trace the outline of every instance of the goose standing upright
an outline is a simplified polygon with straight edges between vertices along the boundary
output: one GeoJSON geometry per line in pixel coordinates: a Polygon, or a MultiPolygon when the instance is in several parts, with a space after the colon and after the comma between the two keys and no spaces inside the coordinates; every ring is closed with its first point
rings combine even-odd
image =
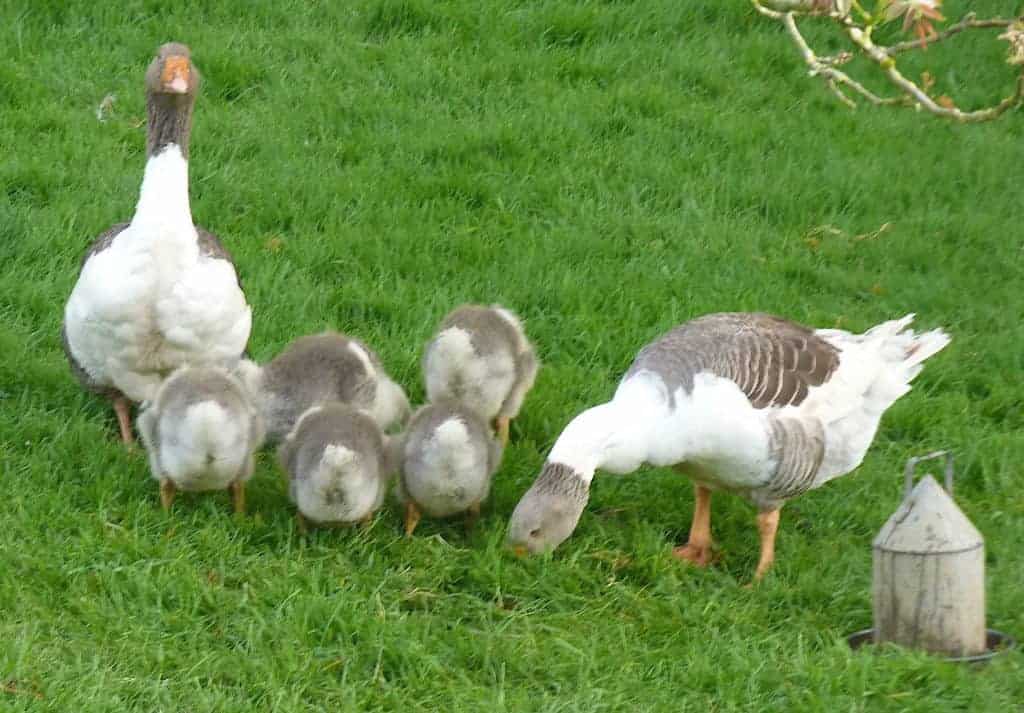
{"type": "Polygon", "coordinates": [[[138,203],[131,222],[113,226],[93,241],[82,263],[80,275],[65,308],[62,339],[73,373],[86,389],[112,398],[123,441],[131,443],[130,403],[152,399],[165,375],[185,363],[231,365],[245,350],[251,327],[251,312],[240,287],[230,256],[213,234],[193,224],[189,200],[188,169],[189,141],[193,108],[200,80],[187,46],[171,42],[160,47],[146,74],[147,123],[147,161],[138,203]]]}
{"type": "Polygon", "coordinates": [[[885,410],[909,390],[924,361],[947,345],[950,339],[940,328],[919,335],[907,328],[914,315],[883,323],[860,335],[833,329],[814,330],[780,318],[758,313],[723,313],[704,316],[679,326],[641,350],[609,402],[589,409],[574,418],[556,441],[538,478],[519,502],[509,524],[508,541],[519,554],[556,547],[573,533],[585,505],[596,468],[625,475],[645,463],[657,466],[676,466],[695,483],[695,509],[688,544],[673,551],[676,556],[704,567],[711,562],[710,498],[713,490],[731,491],[757,506],[761,549],[755,580],[771,568],[780,509],[787,500],[849,472],[861,463],[885,410]]]}
{"type": "Polygon", "coordinates": [[[424,370],[429,402],[456,401],[477,412],[496,430],[503,445],[507,445],[510,420],[518,414],[527,393],[533,385],[538,369],[535,353],[517,316],[501,306],[462,305],[445,317],[437,333],[425,349],[424,370]]]}

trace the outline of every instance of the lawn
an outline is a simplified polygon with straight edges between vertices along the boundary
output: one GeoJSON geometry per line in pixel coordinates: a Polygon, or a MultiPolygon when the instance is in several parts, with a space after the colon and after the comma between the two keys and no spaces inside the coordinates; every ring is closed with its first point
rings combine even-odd
{"type": "MultiPolygon", "coordinates": [[[[0,529],[0,710],[7,711],[850,711],[1024,711],[1024,653],[972,670],[908,652],[850,653],[843,637],[870,624],[871,539],[900,501],[904,459],[943,446],[957,452],[957,501],[987,538],[989,626],[1024,637],[1024,354],[1020,316],[1024,311],[1024,113],[1012,112],[994,124],[960,127],[903,109],[845,109],[812,78],[780,29],[740,0],[601,2],[482,0],[361,0],[350,2],[103,3],[0,0],[0,529]],[[165,515],[142,452],[122,449],[109,405],[79,390],[60,350],[60,317],[88,240],[133,211],[144,160],[143,73],[158,43],[188,42],[204,79],[193,131],[191,173],[194,216],[232,249],[255,317],[250,352],[264,361],[295,337],[331,326],[370,342],[415,402],[422,400],[421,348],[447,310],[464,301],[501,302],[521,314],[543,362],[478,527],[426,521],[406,540],[393,502],[364,530],[298,533],[272,452],[264,452],[249,491],[250,516],[232,516],[226,495],[184,497],[165,515]],[[817,326],[859,329],[914,311],[921,327],[945,326],[955,337],[886,416],[865,462],[855,473],[794,501],[783,511],[776,569],[759,587],[745,590],[758,555],[752,508],[729,496],[714,500],[713,527],[723,557],[709,570],[686,569],[669,554],[688,532],[693,497],[688,482],[670,470],[648,469],[628,478],[599,475],[577,532],[552,556],[518,561],[501,546],[508,516],[563,426],[582,408],[608,398],[638,348],[671,326],[705,312],[761,309],[817,326]],[[116,97],[101,123],[96,111],[107,94],[116,97]]],[[[975,107],[1010,91],[1004,45],[978,35],[925,54],[937,88],[975,107]]],[[[1011,15],[1017,1],[970,2],[978,12],[1011,15]]],[[[946,14],[958,17],[969,3],[949,1],[946,14]]]]}

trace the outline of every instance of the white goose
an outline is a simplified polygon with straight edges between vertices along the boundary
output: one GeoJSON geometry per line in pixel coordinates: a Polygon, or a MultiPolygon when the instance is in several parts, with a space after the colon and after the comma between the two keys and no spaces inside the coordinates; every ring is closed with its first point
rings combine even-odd
{"type": "Polygon", "coordinates": [[[860,336],[839,330],[815,330],[766,314],[724,313],[705,316],[681,325],[642,349],[619,385],[612,400],[582,412],[561,433],[536,481],[518,504],[510,521],[508,541],[519,554],[556,547],[571,535],[584,508],[596,468],[625,475],[643,464],[679,467],[695,484],[695,510],[688,543],[674,550],[676,556],[704,567],[711,562],[710,500],[712,491],[725,489],[755,504],[762,551],[754,579],[759,579],[772,565],[780,507],[788,500],[858,467],[873,439],[883,412],[905,393],[925,360],[947,345],[950,338],[940,329],[917,335],[907,328],[914,315],[881,324],[860,336]]]}
{"type": "Polygon", "coordinates": [[[77,282],[66,305],[62,333],[66,353],[74,373],[85,388],[112,398],[124,442],[132,441],[129,404],[152,399],[163,378],[181,364],[231,364],[243,353],[250,333],[251,315],[230,258],[215,236],[193,224],[189,201],[188,150],[192,112],[200,80],[187,46],[168,43],[160,47],[146,74],[147,112],[147,161],[137,208],[130,223],[116,225],[95,239],[85,256],[77,282]]]}

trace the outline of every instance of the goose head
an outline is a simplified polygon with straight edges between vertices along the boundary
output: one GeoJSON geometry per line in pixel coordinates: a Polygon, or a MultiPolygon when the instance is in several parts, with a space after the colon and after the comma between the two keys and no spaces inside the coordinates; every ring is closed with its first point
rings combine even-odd
{"type": "Polygon", "coordinates": [[[151,95],[182,96],[194,96],[198,89],[200,81],[200,75],[191,60],[191,53],[188,46],[178,43],[167,43],[158,48],[156,57],[151,62],[146,74],[147,93],[151,95]]]}
{"type": "Polygon", "coordinates": [[[200,74],[192,62],[189,47],[179,43],[167,43],[159,48],[146,73],[146,88],[148,123],[147,128],[147,157],[154,157],[171,145],[177,146],[183,158],[187,159],[193,107],[200,83],[200,74]]]}
{"type": "Polygon", "coordinates": [[[570,536],[575,529],[589,497],[589,483],[572,467],[561,463],[548,461],[534,483],[517,505],[510,520],[507,538],[507,543],[517,555],[534,554],[554,549],[570,536]]]}

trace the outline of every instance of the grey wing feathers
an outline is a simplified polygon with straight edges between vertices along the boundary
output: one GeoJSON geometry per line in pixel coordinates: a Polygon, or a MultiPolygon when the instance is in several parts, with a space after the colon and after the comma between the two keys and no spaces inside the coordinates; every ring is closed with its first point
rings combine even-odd
{"type": "Polygon", "coordinates": [[[198,241],[202,255],[217,259],[221,259],[233,264],[232,257],[228,251],[214,234],[196,224],[196,229],[198,236],[198,241]]]}
{"type": "Polygon", "coordinates": [[[780,502],[794,497],[812,488],[824,455],[825,440],[821,423],[814,419],[807,421],[789,418],[771,418],[770,423],[770,441],[772,454],[776,461],[776,466],[771,478],[759,494],[759,498],[773,502],[780,502]]]}
{"type": "Polygon", "coordinates": [[[773,406],[798,405],[805,399],[811,387],[825,383],[839,365],[839,351],[806,327],[771,315],[756,313],[721,313],[699,318],[678,327],[643,349],[627,373],[627,377],[643,370],[658,372],[672,393],[681,386],[688,392],[692,391],[695,375],[707,372],[734,381],[757,409],[773,406]]]}
{"type": "MultiPolygon", "coordinates": [[[[66,327],[62,322],[61,331],[62,347],[67,358],[73,375],[83,388],[103,396],[114,398],[120,395],[120,391],[115,388],[97,385],[92,378],[81,366],[72,353],[67,337],[66,327]]],[[[128,227],[129,223],[118,223],[102,233],[91,242],[80,263],[80,271],[92,256],[105,250],[111,245],[115,237],[128,227]]]]}
{"type": "MultiPolygon", "coordinates": [[[[197,225],[196,229],[201,253],[205,256],[228,261],[233,263],[231,255],[216,236],[204,228],[197,225]]],[[[82,266],[92,256],[107,249],[117,235],[131,224],[127,222],[116,224],[93,240],[82,259],[82,266]]]]}
{"type": "Polygon", "coordinates": [[[89,246],[81,261],[80,268],[94,255],[107,249],[111,244],[116,236],[129,226],[128,222],[116,224],[95,238],[89,246]]]}

